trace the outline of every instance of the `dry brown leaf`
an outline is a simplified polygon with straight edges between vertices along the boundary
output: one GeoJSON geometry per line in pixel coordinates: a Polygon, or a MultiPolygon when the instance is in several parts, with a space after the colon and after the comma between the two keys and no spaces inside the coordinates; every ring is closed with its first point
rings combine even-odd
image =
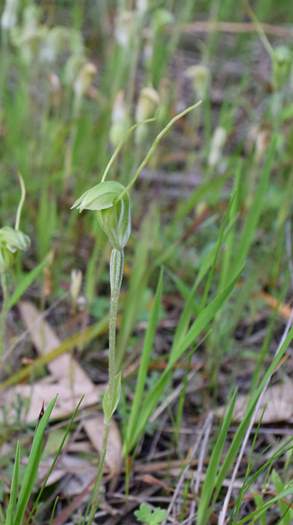
{"type": "MultiPolygon", "coordinates": [[[[266,392],[256,418],[256,422],[261,421],[266,424],[270,423],[285,422],[293,422],[293,405],[292,401],[293,397],[293,381],[288,380],[285,383],[269,387],[266,392]]],[[[248,400],[248,396],[241,396],[237,399],[233,417],[234,421],[240,422],[244,418],[248,400]]],[[[222,408],[216,411],[217,415],[223,416],[226,409],[222,408]]]]}
{"type": "MultiPolygon", "coordinates": [[[[95,466],[90,463],[87,459],[74,456],[68,454],[64,454],[59,458],[56,466],[47,481],[47,486],[57,482],[67,474],[69,478],[66,484],[62,489],[63,495],[73,496],[80,493],[95,477],[97,470],[95,466]]],[[[47,473],[51,466],[52,462],[52,458],[47,458],[41,462],[39,469],[38,475],[40,483],[46,477],[47,473]]]]}
{"type": "MultiPolygon", "coordinates": [[[[122,464],[122,458],[121,441],[119,431],[117,425],[112,421],[109,437],[108,446],[106,457],[106,462],[109,468],[112,476],[116,475],[120,472],[122,464]]],[[[102,414],[99,414],[94,418],[89,419],[86,424],[86,431],[93,445],[97,450],[101,450],[102,446],[103,433],[104,423],[104,418],[102,414]]]]}
{"type": "MultiPolygon", "coordinates": [[[[64,354],[48,364],[48,368],[52,375],[56,381],[55,388],[59,389],[58,404],[60,412],[64,409],[65,412],[71,404],[71,413],[83,394],[84,397],[82,406],[96,403],[101,396],[101,392],[105,387],[96,387],[91,380],[78,363],[71,355],[64,354]]],[[[34,344],[38,352],[43,356],[55,348],[60,345],[60,340],[48,323],[45,321],[40,313],[34,305],[28,302],[21,302],[19,307],[21,315],[31,335],[34,344]]],[[[113,421],[110,432],[108,452],[106,460],[108,466],[112,474],[116,474],[120,471],[122,462],[122,448],[120,434],[117,425],[113,421]]],[[[99,453],[101,449],[101,437],[103,433],[103,418],[99,413],[95,417],[83,420],[82,424],[92,444],[99,453]]],[[[43,392],[42,388],[33,395],[36,410],[36,403],[43,401],[43,392]]],[[[31,393],[33,387],[27,386],[31,393]]],[[[51,392],[54,398],[53,386],[51,392]]],[[[17,391],[13,388],[12,392],[17,391]]]]}
{"type": "MultiPolygon", "coordinates": [[[[19,306],[21,315],[30,333],[33,342],[40,355],[45,355],[59,346],[61,342],[58,337],[50,326],[43,318],[41,314],[34,305],[28,302],[21,302],[19,306]]],[[[94,389],[94,385],[90,379],[74,358],[71,355],[63,354],[47,365],[50,372],[56,380],[61,380],[72,385],[73,389],[79,384],[82,384],[84,389],[84,393],[90,392],[94,389]]]]}
{"type": "MultiPolygon", "coordinates": [[[[56,404],[54,410],[54,417],[58,419],[66,417],[72,413],[84,394],[84,389],[82,384],[78,384],[73,390],[68,384],[61,382],[55,382],[52,377],[30,385],[18,385],[3,392],[0,392],[0,407],[8,404],[11,407],[10,416],[13,420],[19,408],[17,401],[17,395],[21,400],[23,405],[22,420],[28,423],[31,423],[37,420],[43,403],[46,407],[52,399],[57,396],[56,404]]],[[[87,406],[95,404],[101,397],[104,390],[104,386],[98,386],[86,395],[81,403],[81,407],[85,408],[87,406]]]]}

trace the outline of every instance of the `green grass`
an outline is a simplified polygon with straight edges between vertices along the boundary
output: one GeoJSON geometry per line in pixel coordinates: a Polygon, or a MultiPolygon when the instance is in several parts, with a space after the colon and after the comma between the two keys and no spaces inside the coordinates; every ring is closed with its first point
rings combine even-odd
{"type": "MultiPolygon", "coordinates": [[[[180,487],[180,475],[174,477],[168,470],[150,471],[161,483],[137,515],[134,505],[124,519],[136,524],[135,517],[171,523],[164,511],[177,488],[176,520],[201,525],[226,518],[233,525],[244,523],[289,525],[292,520],[292,433],[282,437],[286,424],[272,421],[273,432],[255,418],[255,410],[264,390],[272,383],[281,383],[292,378],[292,365],[288,352],[293,333],[284,316],[267,304],[263,292],[292,308],[292,219],[293,171],[292,93],[293,55],[292,39],[293,7],[287,0],[250,2],[253,11],[244,3],[227,0],[150,1],[110,0],[67,2],[19,2],[12,28],[1,28],[0,95],[0,227],[14,227],[19,198],[17,175],[22,174],[27,192],[21,215],[21,230],[32,239],[28,252],[15,254],[2,274],[5,295],[1,294],[4,327],[2,341],[0,392],[16,384],[47,376],[46,363],[64,352],[72,352],[96,383],[107,383],[108,338],[106,332],[109,298],[108,264],[110,251],[106,236],[113,223],[100,216],[101,229],[94,213],[77,214],[69,210],[79,195],[103,180],[119,182],[125,188],[117,199],[130,197],[132,232],[125,249],[125,267],[118,310],[114,368],[122,372],[121,399],[114,417],[121,432],[124,468],[118,479],[119,491],[139,500],[147,487],[137,473],[141,462],[152,467],[152,454],[167,463],[181,460],[183,472],[197,436],[191,432],[202,430],[208,413],[225,407],[224,417],[214,417],[207,445],[202,437],[195,461],[205,454],[198,491],[194,493],[196,469],[193,463],[187,471],[190,475],[180,487]],[[24,298],[35,303],[64,340],[51,356],[37,358],[29,338],[21,345],[23,328],[17,305],[24,298]],[[192,31],[200,20],[239,23],[232,31],[192,31]],[[69,291],[71,271],[82,270],[83,284],[74,309],[69,291]],[[157,96],[139,109],[145,123],[137,128],[137,105],[145,87],[156,89],[157,96]],[[239,424],[234,421],[232,408],[242,394],[247,394],[247,407],[239,424]],[[187,73],[194,65],[203,65],[208,83],[203,87],[187,73]],[[202,105],[188,114],[182,113],[203,95],[202,105]],[[241,32],[243,22],[256,23],[255,31],[241,32]],[[285,63],[279,61],[279,46],[287,47],[285,63]],[[222,128],[223,144],[216,145],[216,129],[222,128]],[[211,164],[211,147],[219,160],[211,164]],[[235,478],[237,483],[231,492],[228,483],[235,478]],[[278,36],[281,29],[288,31],[287,36],[278,36]]],[[[37,472],[43,453],[43,438],[51,417],[52,401],[33,435],[32,429],[0,399],[0,468],[3,479],[0,492],[0,525],[51,523],[70,502],[58,483],[52,488],[38,485],[37,472]]],[[[126,503],[112,496],[110,485],[105,483],[105,498],[123,513],[126,503]]],[[[73,520],[85,515],[88,497],[74,511],[73,520]]],[[[79,424],[71,422],[67,431],[74,446],[79,424]]],[[[7,245],[0,239],[1,255],[7,253],[7,245]]],[[[0,1],[0,14],[9,1],[0,1]]],[[[97,463],[96,454],[89,453],[93,464],[97,463]]],[[[90,413],[102,410],[100,403],[90,413]]]]}

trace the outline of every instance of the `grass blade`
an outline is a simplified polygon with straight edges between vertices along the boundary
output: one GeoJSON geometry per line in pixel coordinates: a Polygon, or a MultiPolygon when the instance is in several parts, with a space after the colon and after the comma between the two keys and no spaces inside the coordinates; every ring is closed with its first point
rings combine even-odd
{"type": "Polygon", "coordinates": [[[33,270],[26,274],[21,276],[17,285],[14,291],[8,300],[7,306],[8,310],[15,306],[20,299],[26,291],[33,283],[38,277],[49,263],[51,258],[50,252],[33,270]]]}
{"type": "Polygon", "coordinates": [[[139,420],[131,439],[130,448],[132,448],[143,433],[145,427],[148,419],[167,385],[172,375],[173,370],[173,366],[176,362],[192,344],[194,344],[197,338],[208,326],[232,291],[238,278],[238,274],[226,288],[226,289],[217,295],[201,312],[191,327],[186,336],[176,347],[173,347],[167,367],[158,380],[154,387],[148,393],[141,408],[139,420]]]}
{"type": "Polygon", "coordinates": [[[243,265],[255,236],[256,230],[259,220],[265,201],[265,197],[267,194],[269,178],[274,154],[276,147],[276,139],[273,139],[270,147],[268,156],[260,177],[260,180],[256,189],[253,201],[251,204],[242,233],[237,244],[239,248],[236,255],[234,263],[234,272],[238,268],[243,265]]]}
{"type": "Polygon", "coordinates": [[[48,422],[56,402],[56,397],[49,404],[38,424],[36,428],[30,454],[21,485],[15,516],[15,523],[22,524],[22,523],[26,508],[32,493],[36,479],[39,465],[43,451],[44,435],[48,422]]]}
{"type": "Polygon", "coordinates": [[[264,375],[262,380],[257,389],[253,392],[247,407],[246,412],[235,434],[229,449],[226,454],[224,462],[217,477],[216,484],[216,490],[215,499],[216,499],[221,489],[223,482],[234,462],[237,456],[246,432],[252,417],[258,400],[265,386],[270,379],[272,375],[279,365],[287,350],[289,345],[293,338],[293,328],[291,328],[287,336],[282,343],[278,352],[264,375]]]}
{"type": "Polygon", "coordinates": [[[127,423],[127,429],[124,446],[124,452],[126,455],[129,451],[129,447],[130,441],[137,423],[140,408],[142,403],[147,375],[150,359],[156,333],[157,326],[159,321],[163,284],[163,272],[161,272],[158,283],[154,303],[151,312],[147,330],[145,337],[143,350],[141,358],[133,401],[131,407],[130,416],[127,423]]]}
{"type": "Polygon", "coordinates": [[[201,491],[200,499],[198,508],[197,525],[203,525],[207,523],[210,516],[208,510],[215,484],[216,475],[218,470],[229,427],[230,426],[234,410],[236,399],[236,390],[232,396],[231,400],[227,409],[213,449],[201,491]]]}
{"type": "Polygon", "coordinates": [[[17,442],[15,455],[15,459],[12,477],[11,486],[10,497],[5,521],[5,525],[14,525],[14,519],[16,507],[19,488],[19,481],[20,459],[21,455],[20,450],[20,444],[21,443],[17,442]]]}
{"type": "MultiPolygon", "coordinates": [[[[248,522],[249,523],[253,523],[257,520],[260,519],[263,514],[277,503],[282,500],[283,504],[285,504],[284,502],[284,498],[293,494],[293,485],[292,483],[283,490],[276,496],[270,499],[269,501],[265,502],[263,506],[255,511],[247,515],[242,519],[235,524],[236,525],[242,525],[248,522]]],[[[290,504],[288,501],[288,509],[290,504]]]]}
{"type": "Polygon", "coordinates": [[[206,328],[210,322],[215,316],[228,297],[231,293],[240,274],[240,272],[235,276],[234,276],[229,284],[223,291],[219,292],[216,296],[200,313],[185,336],[184,340],[177,345],[172,347],[170,358],[168,365],[168,368],[172,367],[175,363],[183,354],[194,342],[201,332],[206,329],[206,328]]]}

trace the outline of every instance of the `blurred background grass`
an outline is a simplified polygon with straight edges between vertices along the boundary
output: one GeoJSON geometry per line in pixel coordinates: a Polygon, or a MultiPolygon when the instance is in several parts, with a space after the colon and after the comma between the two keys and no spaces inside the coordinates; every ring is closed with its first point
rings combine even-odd
{"type": "MultiPolygon", "coordinates": [[[[107,270],[109,250],[105,238],[91,214],[78,216],[69,209],[79,195],[98,181],[114,148],[137,118],[139,102],[145,87],[150,89],[156,120],[129,139],[109,177],[127,183],[159,131],[176,112],[202,97],[203,105],[177,124],[161,144],[133,190],[133,234],[127,249],[118,346],[127,366],[139,357],[141,333],[149,316],[161,264],[165,267],[164,290],[156,358],[165,360],[180,315],[196,277],[201,276],[191,310],[191,317],[196,316],[214,293],[223,290],[240,262],[245,264],[241,279],[230,299],[218,314],[202,348],[203,380],[208,392],[194,402],[198,412],[204,398],[206,407],[223,403],[231,386],[237,384],[245,391],[254,385],[270,360],[272,348],[285,322],[271,307],[273,300],[288,304],[292,298],[292,218],[293,172],[292,40],[293,4],[287,0],[259,0],[250,3],[272,47],[271,54],[263,34],[256,26],[246,3],[229,0],[193,1],[79,1],[16,2],[16,9],[9,12],[9,2],[0,2],[2,16],[0,82],[0,215],[2,225],[13,223],[19,196],[16,173],[21,172],[25,182],[27,194],[21,227],[32,239],[31,251],[17,262],[14,279],[17,284],[52,251],[54,259],[26,294],[43,308],[52,305],[69,291],[71,269],[81,269],[83,276],[81,310],[86,313],[86,323],[101,319],[107,313],[107,270]],[[282,57],[276,65],[274,52],[282,47],[282,57]]],[[[70,335],[81,320],[70,322],[70,303],[52,310],[52,323],[58,326],[62,336],[70,335]]],[[[91,367],[97,363],[97,348],[102,352],[107,340],[102,338],[79,358],[95,380],[104,380],[91,367]]],[[[293,372],[289,369],[279,373],[279,380],[293,372]]],[[[175,383],[184,376],[184,371],[175,373],[175,383]]],[[[149,376],[150,386],[157,377],[155,370],[149,376]]],[[[181,421],[180,406],[174,420],[181,421]]],[[[26,347],[18,355],[26,355],[26,347]]]]}

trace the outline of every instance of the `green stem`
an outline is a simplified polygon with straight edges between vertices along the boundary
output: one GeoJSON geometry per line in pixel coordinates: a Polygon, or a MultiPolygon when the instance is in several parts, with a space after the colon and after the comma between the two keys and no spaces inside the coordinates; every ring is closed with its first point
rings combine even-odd
{"type": "Polygon", "coordinates": [[[105,421],[103,433],[103,437],[102,448],[96,478],[92,493],[90,508],[89,514],[88,516],[88,520],[86,520],[87,525],[92,525],[95,515],[99,502],[99,495],[102,479],[107,451],[109,434],[111,422],[109,421],[107,422],[105,421]]]}
{"type": "Polygon", "coordinates": [[[2,306],[0,316],[0,356],[3,356],[4,351],[5,347],[6,321],[7,315],[7,306],[8,294],[7,277],[5,272],[1,272],[1,277],[2,299],[2,306]]]}
{"type": "Polygon", "coordinates": [[[116,333],[118,309],[119,298],[122,280],[124,263],[124,254],[123,250],[112,249],[110,261],[110,280],[111,294],[110,305],[109,328],[109,337],[108,384],[106,393],[110,402],[107,413],[104,405],[104,427],[102,448],[95,482],[92,494],[89,513],[85,513],[89,516],[86,521],[87,525],[91,525],[94,519],[95,513],[99,504],[99,496],[108,445],[108,441],[110,428],[113,414],[119,401],[120,374],[120,369],[119,362],[116,355],[116,333]],[[117,381],[119,381],[118,389],[117,386],[117,381]]]}
{"type": "Polygon", "coordinates": [[[118,308],[118,304],[122,280],[124,263],[124,254],[122,250],[113,249],[111,253],[110,266],[110,277],[111,295],[110,306],[109,329],[109,385],[112,386],[115,381],[115,377],[119,371],[117,366],[116,349],[116,332],[118,308]]]}

